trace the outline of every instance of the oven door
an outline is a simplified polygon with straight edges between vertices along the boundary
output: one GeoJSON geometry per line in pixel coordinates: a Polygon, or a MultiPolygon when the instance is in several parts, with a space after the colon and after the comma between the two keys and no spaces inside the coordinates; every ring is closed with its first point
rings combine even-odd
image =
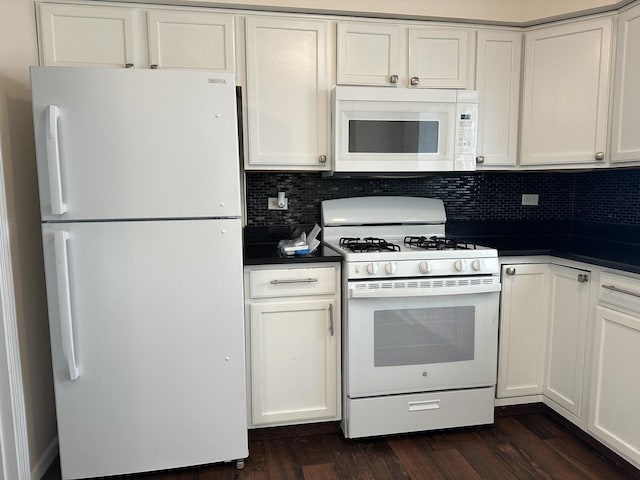
{"type": "Polygon", "coordinates": [[[345,328],[345,377],[347,395],[352,398],[404,393],[479,387],[494,385],[496,381],[497,355],[498,311],[500,285],[498,277],[487,277],[482,280],[461,277],[449,280],[443,279],[412,281],[362,281],[348,282],[348,294],[345,328]]]}

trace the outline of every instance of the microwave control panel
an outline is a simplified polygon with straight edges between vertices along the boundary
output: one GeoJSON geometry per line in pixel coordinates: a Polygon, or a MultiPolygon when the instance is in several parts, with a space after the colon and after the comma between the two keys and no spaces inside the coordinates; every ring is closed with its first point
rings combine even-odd
{"type": "Polygon", "coordinates": [[[478,105],[467,103],[457,103],[456,122],[456,155],[471,155],[475,156],[476,152],[477,119],[478,111],[478,105]]]}

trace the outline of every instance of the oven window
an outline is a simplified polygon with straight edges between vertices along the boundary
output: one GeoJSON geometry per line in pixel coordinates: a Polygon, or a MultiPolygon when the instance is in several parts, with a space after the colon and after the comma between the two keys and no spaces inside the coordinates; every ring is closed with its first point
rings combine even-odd
{"type": "Polygon", "coordinates": [[[349,152],[354,153],[438,153],[439,121],[375,120],[349,120],[349,152]]]}
{"type": "Polygon", "coordinates": [[[445,363],[469,360],[474,360],[475,306],[455,306],[453,307],[442,307],[388,310],[379,310],[374,312],[374,367],[445,363]]]}

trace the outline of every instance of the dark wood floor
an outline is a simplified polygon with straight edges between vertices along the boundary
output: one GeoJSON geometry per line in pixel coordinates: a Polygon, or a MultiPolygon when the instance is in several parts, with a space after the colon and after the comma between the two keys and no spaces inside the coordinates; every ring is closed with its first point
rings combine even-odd
{"type": "MultiPolygon", "coordinates": [[[[117,477],[123,480],[326,480],[347,479],[370,480],[404,479],[419,480],[453,479],[457,480],[492,479],[500,480],[521,479],[613,480],[624,479],[640,479],[640,472],[627,464],[618,465],[606,458],[579,435],[574,434],[570,425],[553,414],[539,412],[512,416],[497,417],[494,425],[490,426],[392,436],[384,438],[344,440],[336,423],[308,426],[284,427],[250,431],[250,455],[243,470],[236,470],[233,464],[220,464],[163,472],[117,477]]],[[[47,473],[45,480],[56,480],[61,477],[57,463],[47,473]]]]}

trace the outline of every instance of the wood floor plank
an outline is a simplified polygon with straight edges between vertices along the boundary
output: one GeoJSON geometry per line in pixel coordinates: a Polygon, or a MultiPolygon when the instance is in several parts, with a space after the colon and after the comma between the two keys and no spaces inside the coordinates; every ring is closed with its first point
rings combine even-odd
{"type": "Polygon", "coordinates": [[[563,439],[557,438],[545,440],[545,443],[571,463],[574,467],[580,471],[584,479],[597,480],[601,479],[614,480],[619,480],[640,479],[640,474],[634,477],[623,472],[613,465],[603,461],[599,458],[594,456],[592,450],[583,443],[568,442],[563,439]]]}
{"type": "Polygon", "coordinates": [[[382,480],[386,479],[393,480],[404,480],[409,478],[399,459],[395,454],[387,439],[385,438],[376,438],[358,442],[360,447],[368,459],[367,461],[370,469],[373,473],[376,479],[382,480]]]}
{"type": "Polygon", "coordinates": [[[388,443],[404,469],[411,480],[436,479],[446,478],[443,473],[430,457],[426,456],[424,449],[420,448],[413,438],[406,436],[390,438],[388,443]]]}
{"type": "Polygon", "coordinates": [[[340,478],[337,473],[333,464],[331,463],[322,464],[306,465],[302,467],[303,475],[305,480],[339,480],[340,478]]]}
{"type": "Polygon", "coordinates": [[[451,448],[449,449],[441,449],[430,453],[433,457],[435,462],[439,465],[440,469],[445,473],[445,477],[449,479],[481,480],[480,476],[457,449],[451,448]]]}
{"type": "Polygon", "coordinates": [[[582,475],[564,458],[546,444],[531,430],[521,423],[517,417],[508,417],[498,424],[496,424],[496,428],[507,428],[511,439],[511,443],[522,455],[527,457],[531,466],[535,468],[542,478],[561,478],[564,480],[584,480],[582,475]]]}

